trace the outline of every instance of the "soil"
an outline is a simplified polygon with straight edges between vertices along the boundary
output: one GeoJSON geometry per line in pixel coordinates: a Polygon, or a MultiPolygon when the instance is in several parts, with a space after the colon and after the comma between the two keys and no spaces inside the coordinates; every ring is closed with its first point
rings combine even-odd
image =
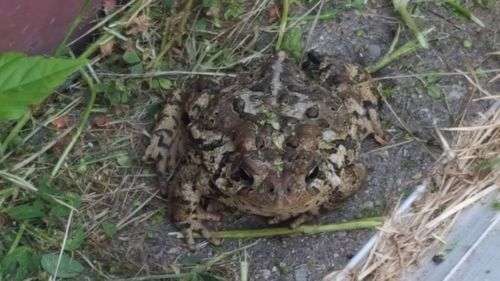
{"type": "MultiPolygon", "coordinates": [[[[463,71],[479,68],[484,70],[500,68],[499,57],[487,54],[499,50],[498,18],[500,14],[500,5],[493,3],[493,9],[485,9],[471,5],[472,12],[485,23],[485,28],[458,16],[445,7],[432,4],[424,4],[420,6],[418,21],[423,30],[434,28],[429,38],[435,38],[430,49],[424,50],[402,57],[373,75],[391,94],[381,106],[381,116],[386,130],[392,137],[391,145],[381,149],[373,140],[366,140],[361,160],[368,167],[370,174],[362,189],[337,210],[324,213],[311,223],[334,223],[362,217],[386,214],[423,179],[440,153],[440,144],[436,136],[436,127],[450,127],[458,125],[467,106],[465,121],[486,109],[490,105],[487,101],[469,102],[472,94],[476,97],[480,95],[465,78],[457,73],[456,69],[463,71]],[[438,79],[432,82],[430,76],[393,78],[399,76],[424,73],[455,73],[451,75],[433,76],[438,79]],[[435,85],[442,97],[433,97],[429,93],[435,85]]],[[[341,269],[374,232],[366,229],[316,235],[259,239],[257,243],[245,251],[250,265],[250,280],[319,280],[330,271],[341,269]]],[[[319,23],[315,28],[307,48],[367,66],[381,58],[389,49],[400,24],[399,18],[389,1],[369,1],[367,7],[342,13],[338,19],[319,23]]],[[[127,248],[127,254],[144,264],[146,271],[161,268],[166,269],[181,256],[194,254],[186,250],[181,240],[166,234],[177,230],[166,220],[163,224],[151,225],[145,222],[135,227],[127,227],[114,242],[115,247],[127,248]],[[150,239],[146,233],[157,233],[150,239]]],[[[224,222],[210,225],[211,229],[243,229],[260,228],[268,226],[260,218],[244,215],[227,217],[224,222]]],[[[220,248],[204,244],[194,255],[206,258],[255,242],[252,238],[246,241],[226,240],[220,248]]],[[[244,255],[234,255],[224,266],[218,267],[219,273],[230,279],[239,276],[240,260],[244,255]]],[[[485,90],[499,94],[499,83],[487,83],[493,76],[486,74],[478,78],[485,90]]],[[[152,199],[147,209],[164,208],[165,202],[160,199],[152,199]]],[[[401,32],[398,46],[412,38],[410,32],[405,29],[401,32]]],[[[154,191],[155,180],[151,179],[143,183],[154,191]]],[[[303,27],[306,36],[311,27],[303,27]]]]}

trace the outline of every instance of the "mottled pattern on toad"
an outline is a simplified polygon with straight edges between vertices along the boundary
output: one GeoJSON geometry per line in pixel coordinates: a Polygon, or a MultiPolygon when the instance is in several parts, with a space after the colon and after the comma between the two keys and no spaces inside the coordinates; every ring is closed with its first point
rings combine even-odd
{"type": "Polygon", "coordinates": [[[314,54],[310,55],[307,67],[313,68],[316,79],[310,77],[281,51],[256,71],[242,74],[238,78],[222,83],[215,81],[194,87],[190,91],[174,93],[166,103],[143,159],[155,161],[162,194],[167,195],[172,219],[184,234],[189,248],[194,249],[193,231],[198,231],[213,243],[218,243],[201,222],[206,219],[218,219],[215,215],[207,214],[201,207],[203,200],[212,199],[247,213],[267,217],[271,224],[291,219],[291,227],[301,224],[311,215],[316,215],[321,207],[332,207],[354,193],[366,177],[366,170],[358,160],[361,144],[367,136],[373,134],[378,142],[385,143],[387,138],[381,127],[377,113],[378,96],[370,75],[359,66],[331,58],[318,59],[314,54]]]}

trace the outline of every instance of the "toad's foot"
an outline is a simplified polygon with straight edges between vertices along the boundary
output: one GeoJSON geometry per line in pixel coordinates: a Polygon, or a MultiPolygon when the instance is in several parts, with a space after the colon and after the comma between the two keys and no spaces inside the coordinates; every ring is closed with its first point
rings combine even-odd
{"type": "Polygon", "coordinates": [[[195,244],[193,232],[199,232],[203,238],[208,240],[211,243],[217,246],[221,244],[220,240],[214,237],[210,231],[203,225],[202,221],[195,218],[192,218],[177,224],[184,236],[185,237],[188,248],[192,251],[196,250],[196,244],[195,244]]]}

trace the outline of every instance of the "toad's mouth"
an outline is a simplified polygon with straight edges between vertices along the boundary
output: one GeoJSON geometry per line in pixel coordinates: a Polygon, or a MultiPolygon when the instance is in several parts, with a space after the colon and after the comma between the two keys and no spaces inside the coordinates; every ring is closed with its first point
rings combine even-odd
{"type": "Polygon", "coordinates": [[[245,189],[239,191],[238,194],[231,199],[231,205],[241,209],[246,212],[257,215],[268,217],[274,217],[286,214],[293,216],[306,212],[319,206],[326,200],[327,196],[321,189],[309,188],[292,191],[294,187],[289,187],[284,190],[278,190],[274,187],[273,193],[266,192],[264,193],[253,190],[245,189]]]}

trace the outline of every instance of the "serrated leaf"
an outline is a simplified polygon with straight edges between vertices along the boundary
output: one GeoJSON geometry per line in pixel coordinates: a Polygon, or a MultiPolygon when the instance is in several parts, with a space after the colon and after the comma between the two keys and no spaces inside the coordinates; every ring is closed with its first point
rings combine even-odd
{"type": "Polygon", "coordinates": [[[136,64],[140,62],[141,62],[141,60],[137,54],[136,52],[128,51],[123,54],[122,58],[126,63],[131,64],[136,64]]]}
{"type": "Polygon", "coordinates": [[[81,247],[85,239],[85,233],[84,228],[81,224],[73,233],[71,237],[67,242],[64,249],[67,251],[73,251],[81,247]]]}
{"type": "Polygon", "coordinates": [[[23,204],[7,209],[6,212],[12,219],[19,220],[23,220],[43,217],[47,216],[43,209],[44,208],[43,203],[43,202],[39,200],[35,200],[33,203],[23,204]]]}
{"type": "Polygon", "coordinates": [[[9,120],[19,118],[28,110],[29,106],[41,103],[44,99],[72,73],[88,62],[84,59],[73,59],[45,58],[40,56],[28,57],[20,53],[9,53],[0,54],[0,120],[9,120]]]}
{"type": "Polygon", "coordinates": [[[20,281],[25,279],[29,274],[37,271],[39,267],[40,257],[33,252],[30,248],[26,247],[18,247],[10,254],[3,258],[0,264],[0,277],[11,277],[5,280],[11,280],[20,281]]]}
{"type": "MultiPolygon", "coordinates": [[[[65,255],[62,255],[60,263],[58,269],[56,277],[63,278],[69,278],[78,276],[82,272],[86,269],[81,265],[81,263],[65,255]]],[[[41,259],[41,264],[42,268],[53,276],[54,276],[59,258],[59,255],[55,254],[44,254],[41,259]]]]}
{"type": "Polygon", "coordinates": [[[111,238],[116,234],[118,230],[115,224],[108,221],[103,221],[105,222],[101,223],[101,226],[106,235],[111,238]]]}
{"type": "Polygon", "coordinates": [[[285,33],[282,46],[283,50],[287,51],[295,60],[297,62],[301,57],[303,46],[302,36],[302,32],[300,28],[293,28],[291,29],[285,33]]]}

